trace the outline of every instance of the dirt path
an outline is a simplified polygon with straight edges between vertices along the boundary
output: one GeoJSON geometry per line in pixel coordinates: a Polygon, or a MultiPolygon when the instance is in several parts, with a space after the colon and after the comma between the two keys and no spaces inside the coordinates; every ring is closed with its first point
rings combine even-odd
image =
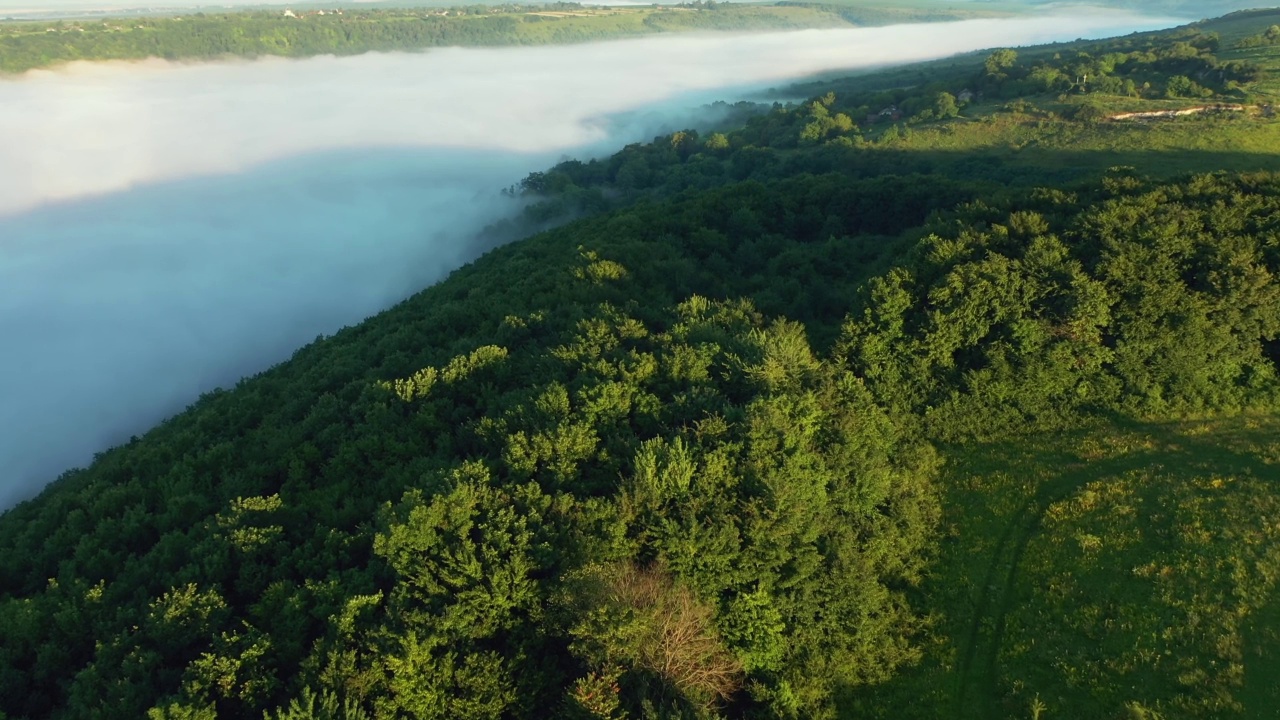
{"type": "MultiPolygon", "coordinates": [[[[956,659],[949,718],[1003,718],[1009,709],[1000,705],[1009,688],[1002,687],[1000,659],[1008,617],[1018,610],[1022,560],[1031,542],[1039,537],[1045,513],[1056,503],[1070,498],[1091,483],[1123,478],[1129,473],[1159,465],[1179,467],[1202,473],[1224,473],[1263,477],[1278,470],[1261,457],[1233,453],[1222,445],[1229,435],[1210,435],[1204,439],[1183,434],[1172,427],[1149,426],[1132,428],[1147,439],[1146,447],[1104,459],[1088,459],[1069,452],[1029,456],[1009,453],[1010,461],[997,471],[1014,476],[1034,476],[1041,479],[1027,498],[1001,522],[1003,528],[985,563],[985,571],[975,596],[972,614],[953,637],[956,659]]],[[[1266,608],[1251,618],[1253,630],[1249,632],[1244,685],[1238,692],[1247,717],[1266,717],[1280,705],[1280,683],[1274,682],[1280,667],[1280,594],[1276,594],[1266,608]]],[[[973,467],[974,474],[989,472],[988,467],[973,467]]],[[[992,458],[984,458],[981,464],[986,465],[992,458]]]]}
{"type": "Polygon", "coordinates": [[[1169,110],[1123,113],[1110,116],[1107,118],[1112,121],[1142,120],[1153,119],[1166,119],[1218,112],[1244,112],[1251,109],[1247,106],[1238,104],[1215,104],[1175,110],[1169,110]]]}
{"type": "Polygon", "coordinates": [[[996,702],[998,695],[998,663],[1007,617],[1015,595],[1021,560],[1029,544],[1039,532],[1043,516],[1051,505],[1072,495],[1089,483],[1113,471],[1115,463],[1085,465],[1077,457],[1064,457],[1065,466],[1075,469],[1043,483],[1009,520],[990,559],[967,635],[960,643],[960,660],[957,667],[955,698],[956,717],[994,718],[1000,715],[996,702]]]}

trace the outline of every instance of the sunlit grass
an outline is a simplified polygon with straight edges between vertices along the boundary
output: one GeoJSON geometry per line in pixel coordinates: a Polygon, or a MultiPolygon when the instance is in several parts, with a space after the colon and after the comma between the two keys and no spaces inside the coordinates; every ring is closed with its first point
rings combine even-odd
{"type": "Polygon", "coordinates": [[[1201,171],[1274,169],[1280,155],[1280,121],[1257,117],[1229,119],[1187,118],[1154,122],[1107,122],[1090,125],[1060,120],[1040,114],[1002,113],[971,121],[917,128],[894,145],[900,149],[955,153],[989,152],[1012,165],[1033,168],[1043,167],[1048,160],[1069,154],[1080,169],[1098,170],[1117,165],[1132,165],[1145,173],[1159,176],[1201,171]]]}
{"type": "Polygon", "coordinates": [[[1280,575],[1280,416],[1240,416],[1176,423],[1115,425],[1003,444],[953,448],[944,480],[948,514],[940,555],[922,605],[935,611],[935,631],[925,663],[847,710],[850,717],[874,708],[901,718],[1026,718],[1039,697],[1041,718],[1125,718],[1126,708],[1137,705],[1167,717],[1272,717],[1280,694],[1273,679],[1280,668],[1280,646],[1274,629],[1280,610],[1275,591],[1280,575]]]}

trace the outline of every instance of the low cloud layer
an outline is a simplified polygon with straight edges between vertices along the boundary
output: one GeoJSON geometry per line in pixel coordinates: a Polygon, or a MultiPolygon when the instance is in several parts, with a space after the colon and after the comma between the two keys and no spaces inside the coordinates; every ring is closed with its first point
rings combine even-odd
{"type": "Polygon", "coordinates": [[[816,72],[937,57],[976,48],[1100,36],[1164,26],[1173,22],[1106,11],[1066,15],[857,30],[814,31],[738,36],[670,36],[602,44],[524,49],[444,49],[424,53],[187,65],[161,62],[77,64],[0,83],[0,348],[0,509],[31,495],[56,475],[184,407],[199,394],[284,359],[301,344],[376,312],[470,259],[469,236],[512,207],[497,191],[568,153],[600,152],[647,137],[649,109],[660,116],[816,72]]]}
{"type": "Polygon", "coordinates": [[[180,65],[164,62],[74,64],[59,70],[30,72],[19,81],[0,84],[0,166],[8,170],[0,179],[0,213],[44,201],[123,189],[133,184],[203,173],[238,171],[264,161],[317,150],[353,147],[466,147],[526,152],[577,147],[607,137],[599,118],[693,92],[780,81],[814,72],[943,56],[982,47],[1045,42],[1164,24],[1113,11],[1070,14],[883,28],[740,35],[671,36],[586,45],[501,49],[440,49],[421,54],[371,54],[350,58],[321,57],[300,61],[272,58],[254,62],[180,65]]]}

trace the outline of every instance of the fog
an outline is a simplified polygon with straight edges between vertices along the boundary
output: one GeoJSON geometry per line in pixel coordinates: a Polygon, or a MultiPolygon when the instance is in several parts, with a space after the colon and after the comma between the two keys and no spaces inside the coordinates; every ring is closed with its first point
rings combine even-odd
{"type": "Polygon", "coordinates": [[[676,117],[714,99],[736,100],[757,89],[821,71],[938,57],[969,49],[1109,35],[1170,25],[1174,21],[1105,11],[1087,14],[883,28],[746,35],[667,36],[602,44],[525,49],[445,49],[424,53],[186,65],[161,62],[77,64],[0,83],[0,504],[0,509],[30,496],[59,474],[183,408],[202,393],[286,359],[299,345],[362,319],[442,277],[477,253],[470,239],[484,225],[516,210],[500,190],[567,154],[602,153],[652,135],[655,119],[676,117]]]}

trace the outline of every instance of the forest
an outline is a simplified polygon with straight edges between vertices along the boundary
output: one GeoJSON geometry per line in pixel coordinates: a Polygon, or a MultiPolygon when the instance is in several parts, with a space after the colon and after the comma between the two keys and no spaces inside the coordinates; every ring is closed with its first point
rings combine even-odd
{"type": "Polygon", "coordinates": [[[759,108],[733,127],[668,134],[597,161],[564,161],[511,189],[531,201],[523,223],[559,226],[497,249],[394,308],[298,350],[289,361],[217,392],[0,516],[0,718],[873,718],[1266,718],[1280,700],[1280,528],[1280,182],[1272,98],[1280,47],[1252,41],[1280,21],[1280,11],[1258,11],[1112,41],[1001,51],[810,85],[810,100],[759,108]],[[1114,120],[1117,111],[1180,110],[1207,103],[1244,108],[1142,121],[1114,120]]]}

